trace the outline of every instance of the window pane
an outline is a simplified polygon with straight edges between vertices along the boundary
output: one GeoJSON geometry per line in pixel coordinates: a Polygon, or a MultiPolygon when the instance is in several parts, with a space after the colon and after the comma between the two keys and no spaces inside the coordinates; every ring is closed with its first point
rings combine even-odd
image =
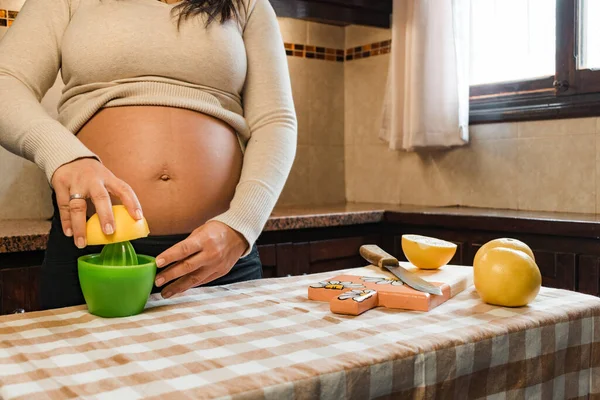
{"type": "Polygon", "coordinates": [[[580,0],[579,9],[579,19],[580,23],[579,34],[579,69],[593,69],[600,68],[600,1],[596,0],[580,0]]]}
{"type": "MultiPolygon", "coordinates": [[[[471,5],[471,85],[489,83],[525,80],[554,75],[555,71],[556,21],[555,22],[556,0],[472,0],[471,5]]],[[[591,2],[600,2],[599,0],[591,0],[591,2]]]]}

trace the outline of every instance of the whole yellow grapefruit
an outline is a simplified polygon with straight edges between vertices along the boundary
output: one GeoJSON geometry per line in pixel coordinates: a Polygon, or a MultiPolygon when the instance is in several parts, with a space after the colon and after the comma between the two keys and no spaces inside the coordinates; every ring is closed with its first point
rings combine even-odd
{"type": "Polygon", "coordinates": [[[541,275],[538,267],[534,260],[523,251],[501,247],[488,249],[474,264],[474,282],[476,290],[484,302],[495,305],[510,307],[517,307],[526,305],[534,300],[541,288],[541,275]]]}
{"type": "Polygon", "coordinates": [[[437,269],[447,264],[453,257],[457,249],[457,245],[453,243],[435,238],[418,235],[402,235],[401,243],[404,254],[410,263],[421,269],[437,269]]]}
{"type": "Polygon", "coordinates": [[[528,255],[535,261],[535,257],[533,252],[529,246],[525,243],[516,239],[508,238],[499,238],[490,241],[484,244],[477,252],[474,258],[473,264],[477,263],[480,258],[490,249],[499,247],[508,248],[525,252],[528,255]]]}

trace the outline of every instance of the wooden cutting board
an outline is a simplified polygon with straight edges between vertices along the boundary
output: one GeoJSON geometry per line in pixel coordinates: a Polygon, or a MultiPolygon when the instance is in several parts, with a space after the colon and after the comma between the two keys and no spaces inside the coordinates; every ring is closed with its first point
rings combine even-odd
{"type": "Polygon", "coordinates": [[[423,311],[428,311],[438,306],[473,284],[473,272],[472,267],[447,265],[437,270],[420,270],[408,263],[401,263],[403,267],[416,273],[424,279],[441,287],[443,295],[433,295],[415,290],[400,282],[394,275],[375,266],[370,266],[355,269],[349,274],[334,276],[330,279],[311,284],[308,289],[308,298],[317,301],[329,302],[331,311],[339,314],[358,315],[372,308],[380,306],[395,309],[423,311]]]}

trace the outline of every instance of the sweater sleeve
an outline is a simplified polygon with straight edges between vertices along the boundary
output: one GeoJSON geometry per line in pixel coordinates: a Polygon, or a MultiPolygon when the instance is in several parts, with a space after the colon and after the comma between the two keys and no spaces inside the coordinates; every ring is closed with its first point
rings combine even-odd
{"type": "Polygon", "coordinates": [[[70,6],[68,0],[27,0],[15,21],[0,42],[0,119],[0,144],[11,152],[34,162],[43,170],[50,182],[55,170],[62,165],[77,159],[87,157],[98,158],[78,140],[75,135],[48,114],[40,104],[41,99],[54,83],[61,65],[61,43],[63,34],[70,20],[70,6]]]}
{"type": "Polygon", "coordinates": [[[251,135],[245,151],[241,177],[229,210],[213,219],[223,222],[243,235],[249,243],[249,247],[244,255],[248,254],[265,225],[280,195],[295,158],[297,137],[297,123],[285,50],[275,13],[268,0],[256,0],[254,7],[250,8],[244,32],[244,37],[248,66],[246,80],[242,97],[245,116],[251,135]]]}

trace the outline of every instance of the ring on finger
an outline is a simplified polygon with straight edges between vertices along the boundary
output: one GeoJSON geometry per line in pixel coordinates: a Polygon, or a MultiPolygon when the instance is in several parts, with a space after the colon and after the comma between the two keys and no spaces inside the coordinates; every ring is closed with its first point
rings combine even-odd
{"type": "Polygon", "coordinates": [[[82,194],[76,193],[70,195],[69,200],[70,201],[78,199],[81,199],[85,200],[86,198],[86,196],[82,194]]]}

